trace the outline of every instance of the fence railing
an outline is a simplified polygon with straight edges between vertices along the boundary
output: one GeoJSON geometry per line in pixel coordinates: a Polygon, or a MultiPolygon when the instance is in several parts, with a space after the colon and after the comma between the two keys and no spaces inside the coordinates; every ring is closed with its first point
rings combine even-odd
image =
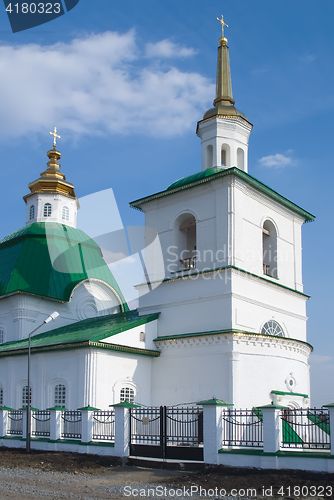
{"type": "Polygon", "coordinates": [[[142,407],[138,408],[131,409],[130,426],[131,443],[139,445],[146,445],[150,446],[155,445],[159,445],[161,440],[161,435],[162,419],[163,419],[161,407],[142,407]]]}
{"type": "Polygon", "coordinates": [[[92,436],[94,440],[103,440],[114,441],[115,435],[115,415],[114,411],[94,411],[93,416],[93,427],[92,436]]]}
{"type": "Polygon", "coordinates": [[[66,438],[81,439],[82,429],[82,415],[80,410],[72,411],[67,410],[62,413],[61,417],[62,419],[62,428],[61,437],[66,438]]]}
{"type": "Polygon", "coordinates": [[[221,417],[222,419],[222,446],[235,447],[263,447],[263,419],[260,411],[253,409],[223,409],[221,417]]]}
{"type": "MultiPolygon", "coordinates": [[[[252,409],[217,408],[217,416],[221,433],[217,437],[217,448],[248,448],[284,450],[299,451],[309,450],[315,452],[331,451],[330,427],[334,428],[334,422],[330,423],[330,416],[334,415],[333,408],[290,408],[280,409],[271,405],[252,409]],[[268,425],[275,425],[273,432],[267,432],[264,443],[263,421],[269,431],[268,425]]],[[[145,447],[160,446],[166,454],[174,447],[193,449],[203,447],[203,430],[204,425],[203,416],[204,406],[162,406],[160,407],[135,407],[130,410],[129,417],[124,413],[124,418],[129,418],[129,438],[131,445],[145,447]]],[[[55,418],[51,410],[31,410],[31,435],[36,438],[41,437],[50,438],[54,440],[69,439],[81,440],[87,443],[95,441],[117,444],[115,433],[115,410],[88,410],[83,409],[74,411],[62,410],[55,418]]],[[[4,435],[21,438],[25,436],[25,410],[8,410],[2,411],[3,419],[1,424],[4,435]]]]}
{"type": "Polygon", "coordinates": [[[282,448],[306,449],[319,450],[330,449],[330,431],[329,412],[325,409],[297,408],[299,409],[285,409],[281,411],[282,431],[282,448]]]}
{"type": "Polygon", "coordinates": [[[201,407],[197,406],[177,406],[173,407],[166,407],[165,415],[166,423],[167,446],[197,446],[203,443],[203,411],[201,407]]]}
{"type": "Polygon", "coordinates": [[[22,436],[23,432],[23,411],[21,410],[12,410],[8,412],[8,423],[7,434],[11,435],[15,435],[22,436]]]}
{"type": "Polygon", "coordinates": [[[49,437],[50,435],[50,410],[39,410],[32,412],[32,427],[31,434],[32,436],[49,437]]]}

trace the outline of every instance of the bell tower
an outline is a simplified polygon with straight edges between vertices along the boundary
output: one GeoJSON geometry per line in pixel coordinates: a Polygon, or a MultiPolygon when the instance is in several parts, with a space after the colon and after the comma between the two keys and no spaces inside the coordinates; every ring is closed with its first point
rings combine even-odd
{"type": "Polygon", "coordinates": [[[225,168],[236,167],[246,172],[248,171],[248,143],[252,125],[245,116],[236,108],[232,90],[232,85],[228,41],[224,34],[224,29],[227,25],[222,17],[217,20],[221,23],[222,29],[222,33],[219,39],[217,68],[216,81],[216,96],[213,102],[214,107],[210,109],[204,114],[203,119],[198,122],[196,132],[201,140],[202,150],[202,169],[204,170],[215,167],[225,168]]]}

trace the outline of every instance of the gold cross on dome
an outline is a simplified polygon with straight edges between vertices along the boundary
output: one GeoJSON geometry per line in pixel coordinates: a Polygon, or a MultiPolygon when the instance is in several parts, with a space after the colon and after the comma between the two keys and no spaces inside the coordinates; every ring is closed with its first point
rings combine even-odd
{"type": "Polygon", "coordinates": [[[54,127],[54,130],[49,132],[50,135],[53,136],[53,147],[56,148],[57,139],[60,139],[61,137],[61,136],[57,134],[57,129],[58,128],[54,127]]]}
{"type": "Polygon", "coordinates": [[[224,28],[227,27],[227,28],[229,27],[226,23],[223,17],[223,15],[221,15],[221,18],[218,18],[217,16],[217,21],[221,24],[222,36],[223,39],[224,37],[224,28]]]}

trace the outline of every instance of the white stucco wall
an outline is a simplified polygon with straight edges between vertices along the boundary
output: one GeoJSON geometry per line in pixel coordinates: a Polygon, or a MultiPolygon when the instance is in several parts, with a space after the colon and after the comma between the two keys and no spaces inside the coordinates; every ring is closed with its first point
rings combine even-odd
{"type": "MultiPolygon", "coordinates": [[[[257,337],[249,335],[236,335],[222,334],[216,336],[212,335],[175,340],[165,340],[157,342],[157,346],[161,349],[161,356],[153,362],[152,381],[153,404],[173,404],[203,400],[215,397],[242,408],[250,408],[256,405],[268,404],[273,400],[270,394],[272,390],[289,392],[287,381],[292,375],[295,381],[293,392],[309,393],[308,357],[311,349],[306,345],[290,340],[271,337],[257,337]]],[[[290,400],[300,402],[300,398],[295,398],[291,395],[290,400]]]]}
{"type": "MultiPolygon", "coordinates": [[[[32,355],[31,362],[31,371],[32,405],[40,409],[44,409],[54,405],[54,389],[56,384],[63,384],[66,388],[68,407],[74,409],[80,407],[85,398],[85,372],[86,368],[88,351],[84,349],[76,349],[78,350],[46,352],[32,355]]],[[[27,383],[27,355],[0,357],[0,383],[4,393],[4,404],[14,408],[18,408],[22,406],[22,389],[27,383]]]]}

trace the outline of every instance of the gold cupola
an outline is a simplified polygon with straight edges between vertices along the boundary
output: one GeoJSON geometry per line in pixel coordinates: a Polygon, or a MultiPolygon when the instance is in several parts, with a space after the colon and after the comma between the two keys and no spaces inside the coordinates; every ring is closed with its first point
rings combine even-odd
{"type": "Polygon", "coordinates": [[[61,137],[57,135],[56,127],[50,134],[54,136],[53,147],[48,151],[47,155],[49,159],[46,170],[41,173],[39,178],[33,181],[29,185],[30,193],[24,196],[25,201],[35,194],[59,194],[74,199],[76,198],[73,184],[66,181],[66,177],[61,171],[61,166],[59,162],[61,154],[57,148],[56,139],[61,137]]]}

